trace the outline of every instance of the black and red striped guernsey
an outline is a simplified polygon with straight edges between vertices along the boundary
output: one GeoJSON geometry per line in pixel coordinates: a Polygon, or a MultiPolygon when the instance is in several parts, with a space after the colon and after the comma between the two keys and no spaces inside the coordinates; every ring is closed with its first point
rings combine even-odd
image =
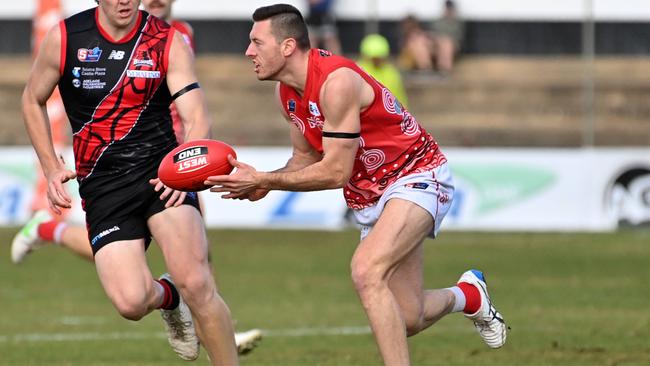
{"type": "Polygon", "coordinates": [[[156,168],[163,156],[177,145],[171,122],[170,111],[171,96],[166,83],[166,74],[173,29],[165,22],[143,11],[139,11],[137,23],[132,32],[120,40],[114,40],[99,26],[96,7],[69,17],[60,23],[62,37],[60,79],[58,84],[73,133],[73,146],[81,197],[85,199],[88,194],[102,193],[121,188],[139,180],[156,168]]]}

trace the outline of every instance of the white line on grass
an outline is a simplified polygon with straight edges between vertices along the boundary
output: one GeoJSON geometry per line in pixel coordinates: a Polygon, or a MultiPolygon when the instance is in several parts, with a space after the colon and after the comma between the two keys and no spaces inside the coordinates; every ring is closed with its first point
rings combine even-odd
{"type": "MultiPolygon", "coordinates": [[[[119,340],[144,340],[158,338],[166,338],[166,334],[159,332],[120,332],[102,333],[94,332],[92,333],[30,333],[20,334],[0,335],[0,343],[25,343],[48,342],[69,342],[92,341],[119,340]]],[[[351,326],[349,327],[329,327],[284,329],[266,330],[262,330],[264,336],[271,337],[295,337],[318,336],[360,335],[370,334],[370,328],[366,326],[351,326]]]]}

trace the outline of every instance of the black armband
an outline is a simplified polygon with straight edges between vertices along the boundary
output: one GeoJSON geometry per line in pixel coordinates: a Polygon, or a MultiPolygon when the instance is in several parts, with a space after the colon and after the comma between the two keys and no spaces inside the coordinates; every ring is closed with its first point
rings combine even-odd
{"type": "Polygon", "coordinates": [[[323,131],[322,134],[323,137],[334,138],[339,138],[352,139],[361,137],[359,132],[355,133],[339,132],[331,132],[323,131]]]}
{"type": "Polygon", "coordinates": [[[186,93],[194,89],[200,88],[200,86],[198,82],[196,82],[186,86],[177,92],[172,96],[172,100],[174,100],[186,93]]]}

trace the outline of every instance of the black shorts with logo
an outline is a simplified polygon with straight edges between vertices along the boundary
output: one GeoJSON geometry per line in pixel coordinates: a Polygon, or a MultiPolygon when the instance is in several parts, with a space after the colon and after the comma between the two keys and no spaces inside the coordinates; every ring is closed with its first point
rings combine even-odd
{"type": "MultiPolygon", "coordinates": [[[[87,195],[83,203],[86,214],[86,222],[89,238],[93,253],[96,254],[102,247],[116,241],[140,239],[145,239],[145,249],[151,243],[151,235],[146,221],[155,214],[165,210],[165,204],[167,200],[159,200],[163,190],[156,192],[153,185],[149,184],[149,179],[157,178],[157,169],[153,169],[136,182],[123,185],[119,184],[119,178],[111,180],[110,184],[116,188],[97,196],[87,195]]],[[[183,204],[191,205],[200,211],[198,197],[195,192],[188,192],[183,204]]]]}

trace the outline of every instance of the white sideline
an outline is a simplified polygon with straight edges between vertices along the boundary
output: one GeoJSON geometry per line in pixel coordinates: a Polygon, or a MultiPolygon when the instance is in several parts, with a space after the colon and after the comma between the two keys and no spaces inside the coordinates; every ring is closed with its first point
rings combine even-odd
{"type": "MultiPolygon", "coordinates": [[[[159,339],[165,339],[166,335],[162,332],[112,332],[106,333],[92,332],[90,333],[28,333],[20,334],[0,335],[0,343],[25,343],[48,342],[70,342],[91,341],[114,340],[134,340],[159,339]]],[[[350,326],[348,327],[327,327],[262,330],[264,337],[295,337],[318,336],[359,335],[370,334],[370,328],[366,326],[350,326]]]]}

